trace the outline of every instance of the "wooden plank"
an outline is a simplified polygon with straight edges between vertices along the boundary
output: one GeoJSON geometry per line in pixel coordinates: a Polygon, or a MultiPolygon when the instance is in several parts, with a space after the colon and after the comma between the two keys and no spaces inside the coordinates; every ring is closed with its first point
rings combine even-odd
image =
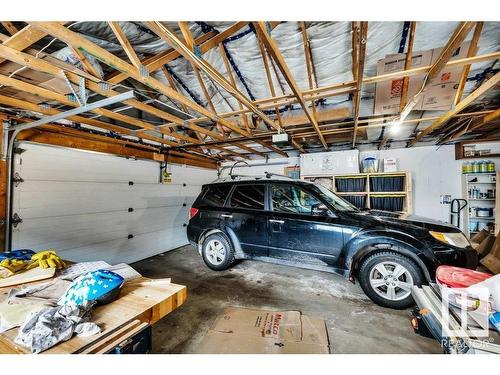
{"type": "MultiPolygon", "coordinates": [[[[271,96],[275,98],[276,94],[269,66],[269,64],[266,50],[260,39],[257,40],[258,43],[265,71],[269,89],[271,96]]],[[[276,118],[281,128],[283,125],[280,112],[279,111],[279,106],[275,105],[274,104],[274,109],[276,113],[276,118]]],[[[279,79],[277,76],[277,80],[279,81],[279,79]]]]}
{"type": "Polygon", "coordinates": [[[55,268],[45,268],[37,267],[11,276],[6,278],[0,279],[0,288],[4,288],[16,285],[19,285],[41,280],[43,280],[54,277],[55,272],[55,268]]]}
{"type": "MultiPolygon", "coordinates": [[[[469,48],[467,53],[467,57],[472,57],[476,55],[478,49],[477,45],[483,28],[484,22],[477,22],[472,39],[470,43],[469,48]]],[[[454,105],[457,105],[460,101],[462,97],[468,75],[470,71],[470,64],[468,64],[463,67],[456,94],[454,101],[454,105]]]]}
{"type": "MultiPolygon", "coordinates": [[[[232,86],[236,88],[237,87],[236,82],[234,76],[232,72],[231,66],[228,60],[226,53],[226,49],[223,43],[219,43],[219,51],[221,58],[223,62],[229,79],[232,86]]],[[[248,119],[245,113],[242,116],[245,127],[250,134],[252,134],[252,129],[250,128],[248,119]]],[[[238,105],[240,110],[243,110],[243,106],[241,102],[239,101],[238,100],[238,105]]]]}
{"type": "MultiPolygon", "coordinates": [[[[30,46],[40,40],[48,34],[42,31],[32,27],[30,24],[5,41],[3,45],[17,50],[22,51],[30,46]]],[[[6,60],[4,58],[0,58],[0,63],[6,60]]]]}
{"type": "Polygon", "coordinates": [[[316,121],[310,112],[302,97],[302,94],[282,55],[273,39],[268,35],[265,23],[260,21],[253,23],[259,38],[265,46],[267,50],[272,57],[281,72],[285,78],[288,84],[306,115],[317,133],[321,143],[325,149],[329,148],[320,130],[316,121]]]}
{"type": "Polygon", "coordinates": [[[132,321],[131,321],[111,332],[110,332],[100,340],[82,349],[77,352],[79,354],[95,354],[108,344],[117,340],[123,340],[124,336],[128,336],[128,332],[129,332],[142,325],[148,323],[144,323],[137,319],[132,321]]]}
{"type": "MultiPolygon", "coordinates": [[[[208,117],[214,121],[235,132],[249,138],[250,134],[235,124],[222,118],[216,116],[211,112],[172,89],[165,84],[161,82],[149,75],[145,76],[135,67],[129,64],[88,40],[82,36],[67,29],[63,26],[54,22],[31,22],[32,25],[54,36],[75,48],[82,49],[95,57],[102,62],[114,68],[125,72],[130,76],[149,87],[175,100],[208,117]]],[[[270,146],[263,144],[266,147],[276,151],[270,146]]],[[[280,152],[286,156],[286,153],[280,152]]]]}
{"type": "MultiPolygon", "coordinates": [[[[99,152],[123,156],[162,161],[166,160],[164,154],[160,154],[155,151],[148,151],[136,149],[141,146],[130,142],[118,141],[108,137],[88,134],[84,132],[77,134],[70,132],[66,129],[46,131],[47,126],[44,126],[40,129],[32,129],[21,132],[17,139],[34,142],[53,145],[99,152]]],[[[218,165],[216,161],[207,157],[198,157],[194,155],[182,152],[170,151],[167,159],[172,163],[183,164],[212,169],[217,169],[218,165]]]]}
{"type": "Polygon", "coordinates": [[[228,81],[214,68],[207,62],[201,59],[185,44],[174,34],[159,22],[148,22],[147,24],[150,29],[163,39],[183,56],[192,64],[193,68],[197,68],[201,70],[235,97],[240,102],[259,116],[268,124],[278,130],[282,130],[269,118],[261,111],[242,93],[228,81]]]}
{"type": "Polygon", "coordinates": [[[112,30],[123,49],[127,55],[129,59],[134,66],[139,69],[141,68],[141,62],[129,41],[118,22],[114,21],[108,21],[108,24],[112,30]]]}
{"type": "Polygon", "coordinates": [[[102,79],[100,72],[94,67],[81,51],[77,50],[78,49],[71,48],[72,52],[75,54],[82,64],[86,72],[92,75],[97,78],[102,79]]]}
{"type": "MultiPolygon", "coordinates": [[[[47,99],[51,99],[72,107],[79,107],[79,104],[73,101],[69,100],[66,96],[47,89],[5,76],[0,74],[0,84],[33,94],[47,99]]],[[[144,121],[128,116],[117,113],[103,108],[99,108],[91,111],[91,112],[129,124],[145,129],[152,130],[157,130],[156,126],[144,121]]],[[[177,145],[177,143],[175,142],[168,141],[170,145],[177,145]]],[[[171,132],[166,134],[174,136],[171,132]]],[[[161,128],[159,131],[162,132],[161,128]]]]}
{"type": "MultiPolygon", "coordinates": [[[[349,108],[344,107],[342,108],[334,109],[316,112],[317,114],[317,122],[324,122],[342,119],[349,117],[350,113],[349,108]]],[[[308,118],[303,114],[299,114],[294,116],[284,117],[283,120],[283,126],[287,127],[308,124],[309,122],[308,118]]]]}
{"type": "Polygon", "coordinates": [[[6,29],[9,34],[12,35],[16,34],[19,30],[15,27],[13,23],[9,21],[1,21],[2,26],[6,29]]]}
{"type": "Polygon", "coordinates": [[[409,141],[409,146],[412,146],[426,135],[437,129],[438,129],[456,114],[460,112],[466,108],[478,98],[483,95],[489,90],[495,87],[500,81],[500,72],[497,72],[496,74],[484,83],[478,88],[465,98],[456,106],[452,109],[447,112],[436,120],[430,125],[422,131],[410,142],[409,141]]]}
{"type": "MultiPolygon", "coordinates": [[[[30,68],[51,74],[58,74],[59,70],[55,67],[43,60],[37,59],[29,55],[8,48],[0,45],[0,55],[6,56],[10,59],[18,63],[23,63],[30,68]]],[[[181,119],[135,99],[131,99],[123,102],[140,110],[150,113],[163,119],[176,121],[175,123],[203,133],[204,129],[195,125],[190,125],[181,119]]],[[[120,94],[112,90],[105,90],[99,85],[93,82],[87,82],[88,88],[104,96],[109,97],[120,94]]],[[[177,133],[170,133],[160,127],[150,125],[149,129],[158,131],[176,138],[190,142],[197,143],[200,141],[177,133]]],[[[79,77],[68,71],[67,75],[70,80],[75,83],[79,83],[79,77]]],[[[174,145],[175,144],[157,137],[157,141],[167,144],[174,145]]],[[[138,125],[137,119],[124,117],[121,115],[117,115],[124,120],[130,119],[138,125]]],[[[142,139],[150,136],[139,131],[136,133],[141,135],[142,139]]],[[[218,135],[212,132],[207,133],[216,140],[218,135]]],[[[29,88],[29,92],[37,92],[39,88],[29,88]]],[[[109,110],[108,114],[118,119],[115,114],[113,115],[109,110]]],[[[57,97],[62,99],[62,96],[57,97]]],[[[145,123],[147,127],[149,124],[145,123]]],[[[76,105],[76,103],[71,104],[76,105]]]]}
{"type": "Polygon", "coordinates": [[[236,132],[245,136],[250,136],[247,132],[241,129],[228,121],[219,118],[206,109],[185,97],[161,82],[150,76],[143,76],[137,68],[129,64],[88,40],[82,36],[67,29],[65,27],[53,22],[31,22],[32,25],[54,36],[75,48],[81,49],[87,52],[109,66],[127,73],[130,76],[149,87],[179,102],[184,104],[195,111],[205,115],[215,121],[220,121],[223,125],[236,132]]]}
{"type": "Polygon", "coordinates": [[[358,63],[355,65],[357,69],[356,80],[356,92],[354,96],[353,103],[354,108],[353,113],[354,123],[353,132],[352,147],[354,148],[356,145],[357,130],[358,130],[359,113],[361,97],[361,92],[363,81],[364,66],[366,54],[366,47],[368,22],[361,22],[361,28],[359,42],[359,46],[358,63]]]}
{"type": "Polygon", "coordinates": [[[474,121],[466,128],[460,130],[452,134],[444,139],[442,143],[451,141],[460,137],[468,133],[474,132],[483,127],[490,124],[496,119],[500,118],[500,109],[496,109],[495,111],[486,115],[485,116],[474,121]]]}
{"type": "MultiPolygon", "coordinates": [[[[0,95],[0,104],[7,105],[16,108],[32,111],[48,115],[53,115],[58,114],[61,112],[51,108],[45,108],[36,104],[0,95]]],[[[99,128],[116,132],[116,133],[124,135],[135,135],[134,132],[126,128],[110,124],[94,119],[81,116],[69,116],[68,120],[78,123],[87,124],[99,128]]],[[[162,138],[151,136],[145,134],[140,137],[148,140],[169,145],[172,143],[162,138]]]]}
{"type": "MultiPolygon", "coordinates": [[[[125,283],[120,293],[119,298],[112,303],[94,308],[92,315],[92,321],[99,325],[103,331],[99,334],[86,337],[74,336],[67,341],[60,343],[42,353],[46,354],[64,354],[75,353],[96,343],[118,329],[135,320],[139,320],[149,324],[153,324],[185,302],[187,294],[185,286],[167,283],[143,283],[149,279],[141,278],[140,282],[134,281],[125,283]]],[[[0,343],[4,344],[1,348],[3,353],[16,353],[20,351],[27,353],[26,349],[14,344],[13,340],[17,334],[18,328],[0,334],[0,343]]]]}
{"type": "MultiPolygon", "coordinates": [[[[195,41],[197,45],[200,44],[200,48],[203,54],[204,53],[218,45],[218,44],[244,27],[249,23],[245,22],[238,22],[211,38],[201,43],[202,38],[197,38],[195,41]]],[[[170,50],[166,52],[155,56],[147,61],[141,63],[148,68],[152,72],[167,64],[180,56],[178,52],[174,50],[170,50]]],[[[123,72],[109,79],[112,84],[117,84],[130,76],[123,72]]]]}

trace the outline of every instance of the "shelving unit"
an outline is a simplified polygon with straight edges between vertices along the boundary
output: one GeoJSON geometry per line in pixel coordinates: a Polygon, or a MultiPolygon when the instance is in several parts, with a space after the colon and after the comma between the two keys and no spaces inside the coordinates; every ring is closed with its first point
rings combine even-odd
{"type": "Polygon", "coordinates": [[[490,172],[488,173],[471,173],[462,175],[463,197],[467,202],[467,210],[464,216],[464,223],[463,228],[464,232],[469,238],[478,232],[483,229],[487,229],[493,234],[498,233],[500,221],[498,219],[498,207],[499,203],[497,198],[499,194],[497,182],[500,176],[500,172],[490,172]],[[489,211],[487,216],[477,216],[480,211],[489,211]],[[473,191],[478,190],[479,198],[477,195],[473,198],[473,191]]]}
{"type": "Polygon", "coordinates": [[[377,173],[365,173],[347,174],[328,176],[316,176],[310,175],[302,176],[302,179],[321,184],[358,207],[364,209],[381,209],[398,212],[408,213],[412,213],[412,205],[411,198],[412,194],[411,183],[411,176],[409,172],[379,172],[377,173]]]}

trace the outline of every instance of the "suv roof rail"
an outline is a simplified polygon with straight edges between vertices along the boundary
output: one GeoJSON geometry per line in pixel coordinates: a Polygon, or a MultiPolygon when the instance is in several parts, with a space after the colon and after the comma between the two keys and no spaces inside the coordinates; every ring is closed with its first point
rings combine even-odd
{"type": "Polygon", "coordinates": [[[281,178],[286,178],[294,180],[292,177],[285,175],[275,173],[267,172],[267,171],[263,173],[265,173],[265,177],[268,178],[272,178],[274,176],[283,177],[281,178]]]}
{"type": "Polygon", "coordinates": [[[288,180],[297,181],[291,177],[284,175],[273,173],[268,172],[264,172],[264,175],[257,175],[253,176],[249,175],[240,175],[232,174],[226,177],[219,178],[210,183],[218,183],[236,181],[256,181],[270,179],[280,180],[284,179],[288,180]]]}

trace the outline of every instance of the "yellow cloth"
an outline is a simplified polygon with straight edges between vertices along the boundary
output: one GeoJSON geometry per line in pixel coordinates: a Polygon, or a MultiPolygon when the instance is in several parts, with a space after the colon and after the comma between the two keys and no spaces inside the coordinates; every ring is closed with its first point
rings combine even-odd
{"type": "Polygon", "coordinates": [[[53,268],[60,269],[65,267],[65,264],[62,259],[58,256],[54,250],[47,250],[37,253],[32,256],[33,266],[29,268],[33,268],[39,266],[42,268],[53,268]]]}
{"type": "Polygon", "coordinates": [[[4,278],[9,277],[20,271],[24,270],[29,266],[31,262],[25,260],[13,258],[14,259],[3,259],[0,263],[0,278],[4,278]]]}

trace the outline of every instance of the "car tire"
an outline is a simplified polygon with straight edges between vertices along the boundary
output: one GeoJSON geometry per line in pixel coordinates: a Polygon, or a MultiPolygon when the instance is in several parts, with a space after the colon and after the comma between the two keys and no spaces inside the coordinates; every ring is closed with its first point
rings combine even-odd
{"type": "Polygon", "coordinates": [[[230,241],[225,236],[220,233],[215,233],[204,239],[202,246],[202,256],[206,265],[213,270],[220,271],[227,269],[233,264],[235,260],[233,247],[230,241]]]}
{"type": "Polygon", "coordinates": [[[421,270],[417,264],[407,257],[399,253],[390,251],[385,251],[373,254],[364,259],[359,267],[358,278],[361,286],[366,295],[374,302],[381,306],[396,309],[404,309],[414,305],[414,301],[411,292],[411,288],[414,284],[420,286],[425,281],[421,270]]]}

